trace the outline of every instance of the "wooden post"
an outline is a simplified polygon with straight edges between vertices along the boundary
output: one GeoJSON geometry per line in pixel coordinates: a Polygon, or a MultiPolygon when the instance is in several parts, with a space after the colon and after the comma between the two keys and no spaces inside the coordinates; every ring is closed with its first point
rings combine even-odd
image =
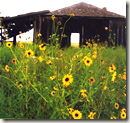
{"type": "Polygon", "coordinates": [[[13,38],[13,44],[15,47],[16,43],[16,34],[13,38]]]}
{"type": "Polygon", "coordinates": [[[126,37],[127,39],[126,34],[126,23],[123,25],[125,26],[124,29],[124,34],[123,32],[124,36],[123,44],[126,48],[126,37]]]}
{"type": "Polygon", "coordinates": [[[124,34],[123,36],[124,31],[123,33],[124,29],[123,30],[124,25],[122,21],[121,26],[121,45],[123,45],[123,41],[124,37],[123,39],[124,34]]]}
{"type": "Polygon", "coordinates": [[[36,31],[36,20],[34,20],[33,25],[34,25],[33,36],[33,43],[35,43],[36,31]]]}
{"type": "Polygon", "coordinates": [[[49,17],[47,17],[46,20],[47,28],[46,26],[47,33],[46,40],[48,44],[49,42],[49,40],[48,39],[50,35],[50,31],[51,21],[49,17]]]}
{"type": "MultiPolygon", "coordinates": [[[[112,20],[109,20],[109,26],[108,34],[109,36],[111,32],[109,30],[112,30],[112,20]]],[[[110,46],[111,39],[109,37],[108,42],[108,46],[110,46]]],[[[111,38],[112,38],[112,37],[111,36],[111,38]]]]}
{"type": "Polygon", "coordinates": [[[117,26],[117,47],[119,44],[119,23],[117,26]]]}
{"type": "Polygon", "coordinates": [[[82,25],[80,28],[80,35],[79,39],[80,37],[79,41],[79,45],[81,48],[82,42],[82,25]]]}
{"type": "Polygon", "coordinates": [[[38,31],[41,35],[42,23],[42,19],[40,15],[39,18],[39,27],[38,31]]]}
{"type": "Polygon", "coordinates": [[[84,43],[84,26],[82,26],[82,46],[84,43]]]}
{"type": "Polygon", "coordinates": [[[0,41],[2,44],[2,18],[0,18],[0,41]]]}
{"type": "Polygon", "coordinates": [[[0,42],[2,42],[2,28],[0,26],[0,42]]]}

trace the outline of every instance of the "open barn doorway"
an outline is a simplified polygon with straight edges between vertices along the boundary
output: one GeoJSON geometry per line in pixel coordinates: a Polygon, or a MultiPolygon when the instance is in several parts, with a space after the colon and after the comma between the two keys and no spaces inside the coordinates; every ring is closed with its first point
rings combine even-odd
{"type": "Polygon", "coordinates": [[[80,33],[71,33],[71,35],[70,42],[71,46],[75,47],[79,47],[80,39],[80,33]]]}

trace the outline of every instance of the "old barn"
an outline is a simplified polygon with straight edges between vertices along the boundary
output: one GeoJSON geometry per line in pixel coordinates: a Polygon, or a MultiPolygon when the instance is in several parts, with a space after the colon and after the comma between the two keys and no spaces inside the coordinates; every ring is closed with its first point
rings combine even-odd
{"type": "MultiPolygon", "coordinates": [[[[67,23],[65,28],[64,33],[68,37],[63,38],[62,46],[70,46],[71,38],[71,34],[74,33],[79,33],[80,36],[79,41],[80,46],[85,43],[87,39],[96,39],[94,40],[100,39],[101,42],[108,41],[109,44],[111,44],[111,39],[109,38],[108,38],[111,32],[111,34],[112,39],[115,34],[115,45],[122,45],[126,46],[126,17],[120,15],[112,12],[106,11],[108,10],[104,7],[105,8],[99,8],[95,6],[82,2],[78,3],[68,7],[67,7],[57,10],[51,12],[48,10],[38,12],[34,12],[16,16],[14,17],[6,17],[1,19],[1,25],[7,30],[9,35],[8,36],[9,38],[13,37],[13,41],[15,45],[16,43],[16,37],[19,33],[19,31],[25,32],[30,30],[34,27],[34,35],[33,33],[34,38],[33,42],[35,42],[35,36],[37,33],[41,33],[42,37],[41,38],[43,42],[45,42],[49,43],[49,39],[48,41],[49,36],[53,34],[53,23],[51,17],[53,15],[55,15],[56,19],[55,17],[56,22],[61,21],[61,25],[59,26],[63,27],[63,25],[73,12],[76,15],[70,19],[67,23]],[[105,28],[107,27],[108,29],[105,28]]],[[[1,32],[0,37],[1,35],[1,40],[5,38],[1,32]]],[[[62,30],[60,29],[59,28],[58,34],[62,35],[61,34],[62,30]]]]}

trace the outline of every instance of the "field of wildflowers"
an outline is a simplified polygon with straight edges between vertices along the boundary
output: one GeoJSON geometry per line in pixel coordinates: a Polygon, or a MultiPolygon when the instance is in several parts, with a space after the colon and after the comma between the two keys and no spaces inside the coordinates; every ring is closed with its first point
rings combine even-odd
{"type": "Polygon", "coordinates": [[[62,49],[58,47],[58,44],[55,45],[42,43],[38,44],[19,43],[14,47],[11,42],[7,42],[3,44],[0,48],[0,118],[3,119],[126,119],[126,48],[120,46],[113,48],[106,45],[103,46],[96,43],[91,44],[88,40],[85,45],[80,48],[76,48],[72,47],[62,49]]]}

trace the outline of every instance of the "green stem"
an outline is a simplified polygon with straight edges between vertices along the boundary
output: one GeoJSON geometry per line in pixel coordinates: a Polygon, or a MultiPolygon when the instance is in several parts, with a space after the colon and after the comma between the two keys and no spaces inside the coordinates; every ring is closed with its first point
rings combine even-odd
{"type": "Polygon", "coordinates": [[[60,34],[62,34],[60,42],[60,46],[61,46],[62,38],[63,38],[63,34],[65,29],[66,23],[70,20],[71,16],[70,16],[66,22],[65,22],[62,33],[60,34]]]}
{"type": "Polygon", "coordinates": [[[2,77],[10,81],[16,86],[17,86],[12,80],[4,76],[0,75],[0,77],[2,77]]]}
{"type": "Polygon", "coordinates": [[[48,102],[45,97],[43,97],[41,93],[34,87],[34,84],[33,86],[29,80],[29,83],[38,94],[48,103],[48,102]]]}

